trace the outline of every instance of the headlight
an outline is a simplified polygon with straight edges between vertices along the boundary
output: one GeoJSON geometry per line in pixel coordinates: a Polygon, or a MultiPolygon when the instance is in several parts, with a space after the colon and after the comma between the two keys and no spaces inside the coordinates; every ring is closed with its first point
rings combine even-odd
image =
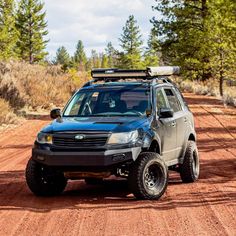
{"type": "Polygon", "coordinates": [[[52,144],[52,135],[50,134],[39,132],[37,136],[37,139],[36,139],[38,143],[43,144],[52,144]]]}
{"type": "Polygon", "coordinates": [[[115,133],[111,134],[111,135],[108,141],[108,144],[124,144],[132,142],[135,142],[138,138],[139,135],[137,130],[134,131],[121,133],[115,133]]]}

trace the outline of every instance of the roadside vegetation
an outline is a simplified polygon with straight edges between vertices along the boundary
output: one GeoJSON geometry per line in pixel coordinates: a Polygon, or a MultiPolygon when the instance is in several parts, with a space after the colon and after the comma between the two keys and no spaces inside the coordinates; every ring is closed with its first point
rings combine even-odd
{"type": "Polygon", "coordinates": [[[49,110],[54,107],[61,107],[81,85],[83,83],[88,80],[87,74],[82,73],[78,74],[71,71],[67,73],[63,72],[60,66],[47,65],[49,66],[34,64],[34,65],[24,62],[11,61],[7,63],[0,63],[0,88],[1,108],[0,119],[1,123],[13,123],[13,119],[9,119],[8,112],[11,118],[13,113],[19,116],[24,116],[29,111],[36,111],[49,110]]]}
{"type": "Polygon", "coordinates": [[[14,124],[18,122],[18,118],[15,113],[14,113],[9,105],[9,103],[5,100],[1,98],[0,99],[0,112],[1,110],[0,117],[0,124],[14,124]]]}
{"type": "Polygon", "coordinates": [[[143,35],[134,15],[130,15],[121,30],[119,39],[120,49],[115,48],[112,42],[107,42],[103,52],[91,51],[90,55],[85,54],[86,44],[78,39],[73,55],[69,54],[65,46],[61,45],[56,51],[54,60],[49,60],[46,47],[49,40],[46,19],[46,13],[43,1],[39,0],[1,0],[0,6],[0,125],[4,123],[14,123],[17,116],[24,114],[23,110],[49,109],[54,106],[62,106],[75,90],[79,88],[84,82],[90,79],[90,72],[92,68],[143,68],[147,66],[170,65],[180,65],[183,71],[179,83],[182,90],[199,94],[216,96],[222,99],[225,104],[236,105],[236,71],[236,4],[234,0],[191,0],[187,1],[181,0],[153,0],[153,16],[150,20],[151,29],[146,43],[143,39],[143,35]]]}
{"type": "Polygon", "coordinates": [[[230,85],[230,80],[229,82],[225,81],[223,85],[224,89],[224,94],[222,97],[220,94],[217,81],[213,79],[210,79],[206,81],[198,81],[184,80],[180,77],[181,78],[175,78],[174,80],[177,84],[181,91],[187,93],[194,93],[198,95],[200,95],[213,96],[218,98],[221,99],[225,106],[226,105],[235,106],[236,108],[236,83],[234,82],[233,81],[233,86],[230,85]]]}

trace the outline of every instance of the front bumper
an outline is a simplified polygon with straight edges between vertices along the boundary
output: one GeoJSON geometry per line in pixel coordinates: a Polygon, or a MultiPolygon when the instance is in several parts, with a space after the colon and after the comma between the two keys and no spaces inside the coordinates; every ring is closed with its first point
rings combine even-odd
{"type": "Polygon", "coordinates": [[[42,149],[36,147],[32,149],[32,158],[36,161],[49,166],[72,167],[107,167],[112,166],[123,163],[129,161],[135,160],[141,151],[141,147],[137,147],[122,149],[113,150],[97,151],[76,152],[54,151],[42,149]]]}

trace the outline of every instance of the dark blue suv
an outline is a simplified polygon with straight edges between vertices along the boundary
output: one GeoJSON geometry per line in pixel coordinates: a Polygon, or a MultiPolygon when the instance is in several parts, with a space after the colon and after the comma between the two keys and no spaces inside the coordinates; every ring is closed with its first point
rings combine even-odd
{"type": "Polygon", "coordinates": [[[164,193],[168,183],[168,169],[179,172],[183,182],[193,182],[199,178],[199,158],[196,143],[196,136],[192,114],[177,87],[167,77],[178,72],[179,67],[153,67],[142,70],[98,69],[92,71],[93,80],[85,84],[69,101],[62,112],[58,109],[52,110],[50,114],[54,121],[39,132],[32,151],[32,156],[28,163],[26,170],[26,180],[31,191],[37,195],[55,195],[64,191],[68,179],[84,179],[89,184],[101,183],[103,179],[113,175],[127,178],[131,192],[139,199],[158,199],[164,193]]]}

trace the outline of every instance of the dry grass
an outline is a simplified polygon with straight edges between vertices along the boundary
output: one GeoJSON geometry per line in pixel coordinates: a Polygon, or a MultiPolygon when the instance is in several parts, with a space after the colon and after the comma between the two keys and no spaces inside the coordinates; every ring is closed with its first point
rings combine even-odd
{"type": "Polygon", "coordinates": [[[0,126],[3,122],[10,120],[7,114],[13,114],[12,110],[18,115],[20,110],[27,110],[31,111],[42,110],[48,110],[54,107],[62,107],[75,91],[85,82],[90,78],[87,74],[79,74],[75,71],[71,71],[68,73],[63,72],[60,67],[56,66],[28,65],[30,64],[14,61],[6,63],[0,61],[0,86],[1,110],[0,126]]]}
{"type": "Polygon", "coordinates": [[[73,85],[72,80],[69,75],[66,75],[61,72],[60,68],[56,67],[46,67],[38,65],[31,65],[24,63],[12,62],[7,64],[3,63],[0,64],[0,96],[9,102],[10,105],[16,110],[25,106],[33,109],[40,108],[48,109],[55,105],[59,105],[66,101],[70,96],[73,89],[73,85]]]}
{"type": "Polygon", "coordinates": [[[214,96],[219,98],[227,105],[236,106],[236,87],[234,86],[230,87],[225,84],[227,83],[224,83],[224,95],[222,98],[220,95],[217,81],[213,80],[211,80],[204,82],[194,81],[186,80],[182,81],[181,78],[177,78],[179,79],[175,79],[175,81],[179,86],[182,92],[189,92],[201,95],[214,96]]]}
{"type": "Polygon", "coordinates": [[[18,121],[18,119],[16,115],[14,114],[9,105],[5,100],[0,98],[0,125],[5,124],[16,124],[18,121]]]}

